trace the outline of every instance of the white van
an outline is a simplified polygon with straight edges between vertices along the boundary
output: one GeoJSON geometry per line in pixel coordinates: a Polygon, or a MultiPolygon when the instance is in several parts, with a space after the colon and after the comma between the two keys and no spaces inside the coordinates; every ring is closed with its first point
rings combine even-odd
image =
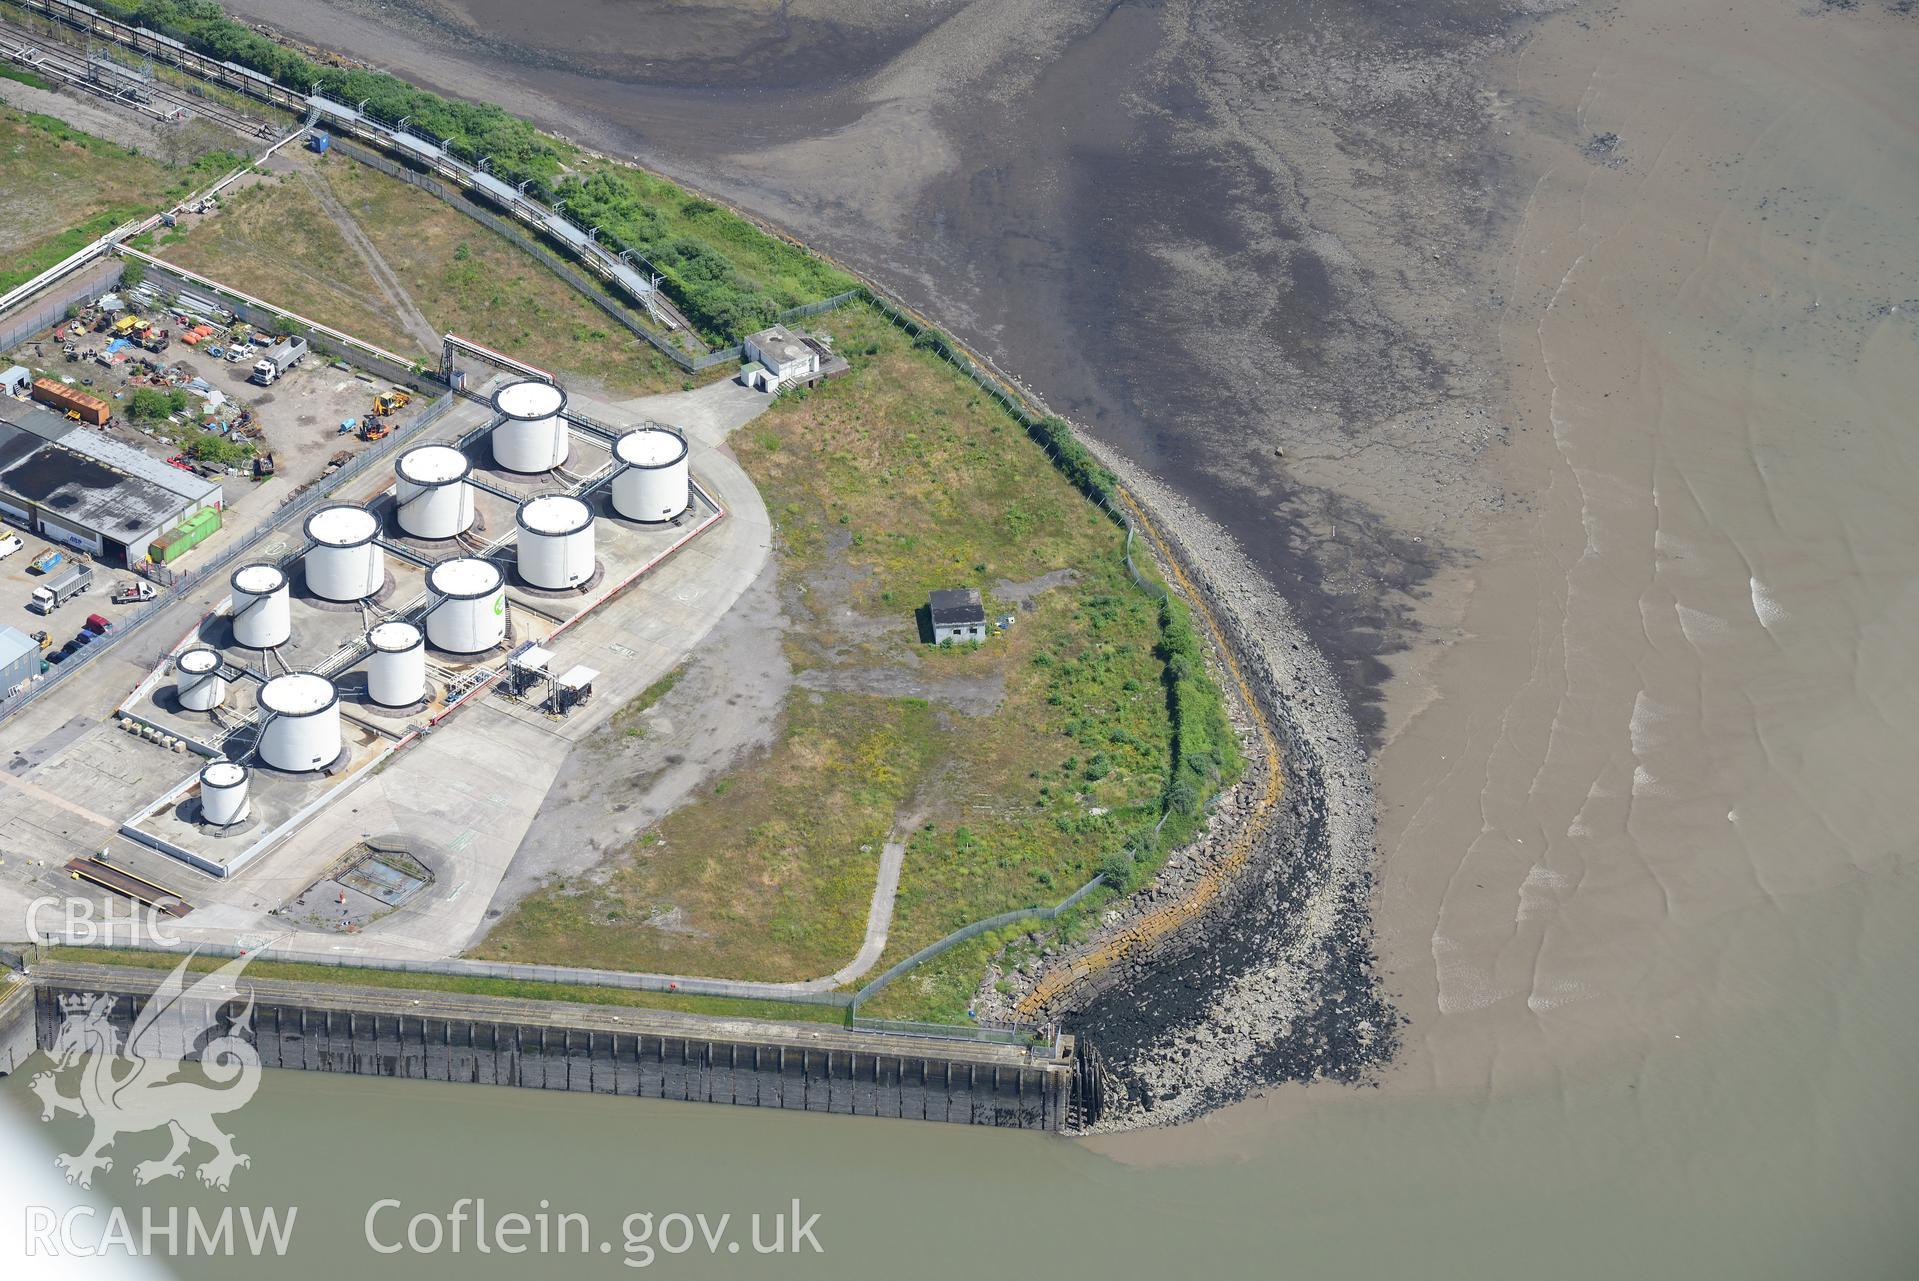
{"type": "Polygon", "coordinates": [[[0,561],[21,550],[24,545],[19,535],[10,531],[0,532],[0,561]]]}

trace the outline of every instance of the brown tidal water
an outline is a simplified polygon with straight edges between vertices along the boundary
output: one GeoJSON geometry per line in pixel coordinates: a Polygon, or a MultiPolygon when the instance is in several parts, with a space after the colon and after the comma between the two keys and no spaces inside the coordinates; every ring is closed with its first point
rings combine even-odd
{"type": "MultiPolygon", "coordinates": [[[[256,1157],[234,1199],[303,1207],[289,1275],[527,1275],[523,1260],[373,1255],[360,1220],[380,1195],[435,1210],[461,1196],[585,1211],[609,1226],[634,1209],[749,1213],[798,1198],[822,1216],[817,1258],[663,1257],[655,1268],[706,1275],[967,1276],[1010,1270],[1109,1275],[1778,1278],[1919,1276],[1919,1112],[1914,1102],[1919,893],[1908,774],[1919,744],[1919,430],[1919,21],[1887,7],[1631,0],[1520,25],[1471,5],[1433,8],[1409,37],[1370,6],[1121,5],[1086,26],[1072,6],[908,6],[840,46],[823,24],[859,16],[828,4],[744,6],[744,34],[795,21],[795,48],[732,85],[709,85],[694,41],[649,79],[623,15],[671,7],[553,2],[513,37],[552,48],[589,29],[595,51],[576,68],[507,72],[408,10],[237,5],[446,84],[482,65],[528,110],[595,109],[580,126],[795,227],[919,300],[1226,523],[1325,627],[1377,742],[1381,854],[1378,924],[1384,983],[1408,1018],[1405,1052],[1372,1089],[1290,1085],[1182,1128],[1078,1143],[939,1127],[283,1074],[232,1125],[256,1157]],[[1192,194],[1150,244],[1086,230],[1153,195],[1155,171],[1192,194]],[[1012,142],[964,125],[1025,120],[1012,142]],[[1327,103],[1373,104],[1329,123],[1327,103]]],[[[35,1123],[20,1079],[0,1084],[6,1155],[35,1169],[76,1132],[35,1123]]],[[[541,1272],[621,1274],[618,1255],[547,1259],[541,1272]]],[[[180,1275],[252,1275],[253,1265],[192,1263],[180,1275]]]]}
{"type": "MultiPolygon", "coordinates": [[[[1911,878],[1887,890],[1861,884],[1806,907],[1797,920],[1807,938],[1848,938],[1843,953],[1804,948],[1788,964],[1761,941],[1729,940],[1723,963],[1747,969],[1793,1016],[1756,1015],[1653,1048],[1633,1062],[1483,1092],[1306,1090],[1224,1111],[1181,1131],[1089,1144],[966,1128],[409,1082],[268,1073],[261,1096],[226,1122],[253,1161],[228,1196],[176,1188],[136,1190],[118,1168],[100,1189],[122,1204],[299,1207],[286,1260],[171,1260],[179,1277],[490,1277],[631,1275],[621,1255],[376,1254],[366,1243],[365,1215],[382,1198],[442,1216],[461,1197],[485,1197],[493,1215],[549,1209],[587,1214],[597,1240],[619,1241],[624,1216],[637,1212],[749,1216],[800,1202],[818,1222],[819,1256],[661,1255],[647,1271],[664,1275],[959,1278],[1018,1272],[1156,1278],[1193,1270],[1229,1277],[1418,1277],[1903,1278],[1913,1274],[1910,1198],[1915,1164],[1908,1067],[1919,1045],[1903,983],[1919,965],[1911,878]]],[[[40,1126],[24,1078],[0,1081],[0,1175],[52,1177],[51,1154],[85,1140],[84,1126],[40,1126]]],[[[159,1136],[122,1139],[129,1155],[158,1156],[159,1136]]],[[[382,1244],[394,1243],[396,1219],[375,1222],[382,1244]]],[[[52,1265],[26,1277],[77,1276],[52,1265]]],[[[34,1203],[62,1203],[42,1188],[34,1203]]]]}

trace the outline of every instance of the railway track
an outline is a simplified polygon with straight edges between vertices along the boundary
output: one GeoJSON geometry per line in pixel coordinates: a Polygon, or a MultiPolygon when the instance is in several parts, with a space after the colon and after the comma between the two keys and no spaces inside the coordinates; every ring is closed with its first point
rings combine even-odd
{"type": "Polygon", "coordinates": [[[206,119],[250,136],[269,136],[276,131],[272,123],[155,78],[147,79],[118,63],[102,64],[63,44],[0,19],[0,60],[35,74],[59,86],[71,88],[162,123],[181,123],[194,118],[206,119]]]}

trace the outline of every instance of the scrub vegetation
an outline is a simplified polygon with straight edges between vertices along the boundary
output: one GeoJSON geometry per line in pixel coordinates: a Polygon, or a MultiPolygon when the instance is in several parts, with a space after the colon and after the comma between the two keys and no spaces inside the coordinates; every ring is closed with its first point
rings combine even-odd
{"type": "Polygon", "coordinates": [[[303,174],[285,174],[251,184],[229,197],[219,215],[157,240],[157,255],[399,353],[420,352],[420,340],[403,330],[365,262],[308,182],[331,195],[426,318],[440,332],[451,331],[625,397],[680,388],[686,376],[655,349],[623,328],[521,250],[432,195],[342,156],[302,157],[303,174]]]}
{"type": "MultiPolygon", "coordinates": [[[[478,953],[489,957],[782,981],[829,975],[857,952],[882,851],[890,838],[906,849],[895,913],[880,970],[967,923],[1010,909],[1056,902],[1102,871],[1116,884],[1137,880],[1166,848],[1153,833],[1169,803],[1196,810],[1238,760],[1185,616],[1130,580],[1123,561],[1123,530],[1084,497],[1106,477],[1088,455],[1063,468],[1047,462],[1044,431],[1031,433],[924,341],[916,342],[866,304],[853,304],[820,319],[853,371],[812,391],[791,391],[732,441],[774,515],[789,624],[785,651],[797,674],[778,740],[592,874],[537,890],[493,929],[478,953]],[[983,587],[989,621],[1011,614],[1013,625],[979,645],[935,648],[923,642],[918,615],[932,589],[967,584],[983,587]]],[[[996,939],[963,947],[887,997],[886,1014],[959,1019],[996,939]]]]}
{"type": "Polygon", "coordinates": [[[815,256],[767,234],[748,221],[710,201],[693,196],[668,181],[627,166],[600,164],[583,176],[569,176],[553,188],[571,215],[599,228],[644,257],[664,279],[664,288],[707,339],[722,345],[770,323],[779,311],[847,291],[856,283],[815,256]]]}
{"type": "Polygon", "coordinates": [[[0,220],[0,291],[30,279],[125,222],[155,212],[241,163],[241,157],[229,152],[212,152],[190,163],[171,166],[120,145],[81,132],[53,117],[0,107],[0,204],[9,215],[0,220]]]}
{"type": "Polygon", "coordinates": [[[359,104],[384,121],[408,120],[409,127],[438,139],[469,164],[486,158],[490,171],[509,183],[528,182],[528,193],[548,201],[565,198],[569,215],[603,227],[603,238],[644,255],[665,279],[665,290],[709,340],[724,344],[763,325],[778,310],[848,290],[855,282],[813,256],[766,233],[744,219],[669,182],[625,166],[587,161],[573,148],[492,104],[447,99],[381,72],[325,66],[230,19],[210,0],[102,0],[102,10],[170,35],[197,50],[262,73],[287,88],[359,104]]]}
{"type": "Polygon", "coordinates": [[[772,750],[642,836],[610,869],[554,884],[529,896],[491,931],[475,954],[491,959],[782,981],[813,978],[843,965],[859,948],[880,851],[899,808],[939,754],[944,741],[937,713],[924,700],[798,693],[789,705],[779,740],[772,750]]]}

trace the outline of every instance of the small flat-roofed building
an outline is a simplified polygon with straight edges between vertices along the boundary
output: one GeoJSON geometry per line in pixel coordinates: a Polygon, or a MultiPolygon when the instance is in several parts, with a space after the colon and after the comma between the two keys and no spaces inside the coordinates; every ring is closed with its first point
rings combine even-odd
{"type": "Polygon", "coordinates": [[[956,643],[982,640],[985,635],[985,617],[981,595],[977,588],[935,590],[930,594],[929,612],[934,644],[956,643]]]}
{"type": "Polygon", "coordinates": [[[745,362],[758,381],[749,378],[749,384],[771,392],[787,381],[804,381],[819,370],[819,353],[799,336],[781,325],[775,325],[747,337],[743,343],[745,362]],[[757,371],[750,369],[755,363],[761,367],[757,371]],[[759,385],[770,379],[772,385],[759,385]]]}
{"type": "Polygon", "coordinates": [[[10,626],[0,625],[0,702],[4,702],[20,690],[38,672],[40,657],[39,645],[24,633],[10,626]]]}
{"type": "Polygon", "coordinates": [[[849,363],[832,353],[829,339],[803,334],[781,325],[775,325],[744,338],[742,345],[744,361],[740,380],[748,386],[765,392],[777,392],[783,386],[794,383],[809,384],[846,372],[849,363]]]}
{"type": "Polygon", "coordinates": [[[23,366],[13,365],[0,373],[0,395],[15,397],[24,397],[31,388],[32,380],[31,372],[23,366]]]}
{"type": "Polygon", "coordinates": [[[9,406],[0,422],[0,513],[57,543],[85,551],[112,563],[134,563],[146,558],[149,543],[197,512],[223,506],[223,489],[218,483],[159,461],[130,446],[31,406],[9,406]]]}

